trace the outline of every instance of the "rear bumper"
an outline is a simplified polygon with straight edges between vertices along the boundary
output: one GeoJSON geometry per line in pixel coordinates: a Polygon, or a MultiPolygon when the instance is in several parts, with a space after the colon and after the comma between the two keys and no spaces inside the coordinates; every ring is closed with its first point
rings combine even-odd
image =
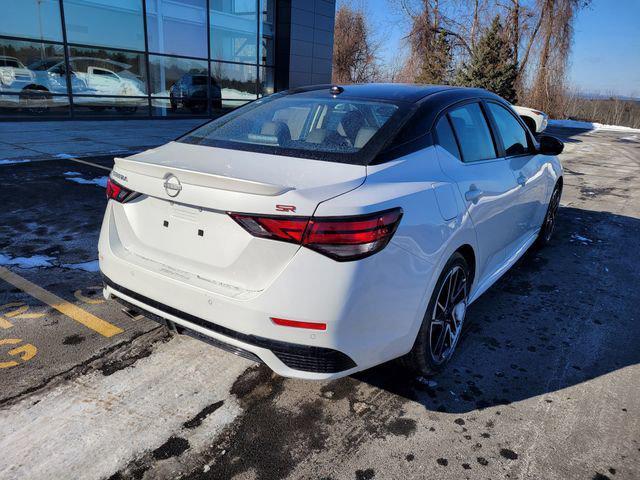
{"type": "Polygon", "coordinates": [[[104,294],[126,301],[138,308],[196,334],[253,354],[281,376],[320,380],[341,377],[373,366],[403,355],[411,349],[423,316],[432,286],[433,266],[392,241],[383,251],[362,260],[351,262],[337,262],[308,249],[300,248],[267,287],[250,295],[231,295],[217,284],[201,281],[197,275],[175,267],[185,267],[177,263],[166,263],[143,258],[121,241],[112,218],[112,210],[108,205],[98,245],[100,270],[108,279],[104,294]],[[326,330],[313,330],[276,325],[270,317],[326,324],[326,330]]]}
{"type": "Polygon", "coordinates": [[[117,284],[103,274],[103,281],[107,292],[119,300],[123,300],[125,304],[143,311],[148,318],[168,326],[175,323],[177,332],[188,334],[222,349],[254,361],[261,361],[260,353],[251,351],[255,348],[261,349],[262,356],[268,351],[287,367],[296,370],[318,374],[334,374],[356,368],[355,362],[345,354],[336,350],[320,347],[295,344],[242,333],[197,317],[146,297],[117,284]],[[204,329],[207,333],[203,336],[200,329],[204,329]],[[163,312],[159,314],[154,312],[163,312]]]}

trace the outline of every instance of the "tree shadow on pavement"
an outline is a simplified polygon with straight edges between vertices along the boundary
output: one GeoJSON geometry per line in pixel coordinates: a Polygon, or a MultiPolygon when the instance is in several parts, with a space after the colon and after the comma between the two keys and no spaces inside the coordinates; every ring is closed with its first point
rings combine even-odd
{"type": "Polygon", "coordinates": [[[640,261],[636,255],[640,250],[640,220],[608,213],[562,207],[559,216],[558,227],[551,245],[542,250],[531,250],[501,279],[469,308],[465,332],[454,357],[445,370],[427,381],[405,373],[397,362],[392,362],[335,382],[344,382],[354,388],[362,382],[423,404],[428,410],[457,413],[511,403],[537,396],[543,396],[640,362],[640,325],[636,308],[640,303],[640,261]]]}

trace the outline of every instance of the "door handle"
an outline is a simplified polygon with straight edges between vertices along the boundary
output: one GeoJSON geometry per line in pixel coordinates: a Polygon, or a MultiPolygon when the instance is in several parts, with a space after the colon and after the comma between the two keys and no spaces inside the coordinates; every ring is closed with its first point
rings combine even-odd
{"type": "Polygon", "coordinates": [[[521,186],[525,186],[526,184],[527,179],[526,178],[521,172],[517,178],[517,183],[521,186]]]}
{"type": "Polygon", "coordinates": [[[483,193],[482,191],[478,189],[474,186],[472,186],[470,190],[468,190],[465,194],[465,199],[470,202],[476,202],[482,197],[483,193]]]}

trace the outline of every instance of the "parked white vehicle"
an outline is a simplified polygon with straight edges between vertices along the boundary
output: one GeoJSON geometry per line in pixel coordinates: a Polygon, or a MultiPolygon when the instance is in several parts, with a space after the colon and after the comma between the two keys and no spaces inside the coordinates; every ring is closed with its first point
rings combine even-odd
{"type": "Polygon", "coordinates": [[[531,108],[520,106],[516,106],[512,105],[512,107],[515,111],[523,120],[532,133],[538,134],[544,131],[548,124],[548,115],[543,112],[531,108]]]}
{"type": "Polygon", "coordinates": [[[19,92],[26,86],[30,85],[33,81],[35,77],[34,73],[15,57],[5,56],[0,56],[0,92],[19,92]]]}
{"type": "Polygon", "coordinates": [[[104,294],[177,330],[264,363],[281,375],[321,380],[342,376],[399,357],[416,372],[426,376],[439,370],[450,359],[459,340],[468,307],[520,258],[533,243],[550,241],[562,190],[561,141],[543,135],[538,143],[503,99],[484,90],[449,87],[374,84],[370,85],[308,87],[265,97],[211,122],[169,144],[126,158],[117,158],[107,188],[108,203],[99,241],[99,261],[105,284],[104,294]]]}

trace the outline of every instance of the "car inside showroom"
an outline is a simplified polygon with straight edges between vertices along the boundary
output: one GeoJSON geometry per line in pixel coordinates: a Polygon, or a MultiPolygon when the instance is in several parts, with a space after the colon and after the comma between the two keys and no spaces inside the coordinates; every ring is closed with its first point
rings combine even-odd
{"type": "Polygon", "coordinates": [[[26,0],[18,2],[2,0],[8,5],[0,19],[0,119],[98,118],[171,118],[193,116],[215,116],[275,91],[303,84],[328,82],[330,78],[333,30],[333,2],[323,2],[330,8],[308,11],[297,7],[295,1],[252,0],[26,0]]]}

